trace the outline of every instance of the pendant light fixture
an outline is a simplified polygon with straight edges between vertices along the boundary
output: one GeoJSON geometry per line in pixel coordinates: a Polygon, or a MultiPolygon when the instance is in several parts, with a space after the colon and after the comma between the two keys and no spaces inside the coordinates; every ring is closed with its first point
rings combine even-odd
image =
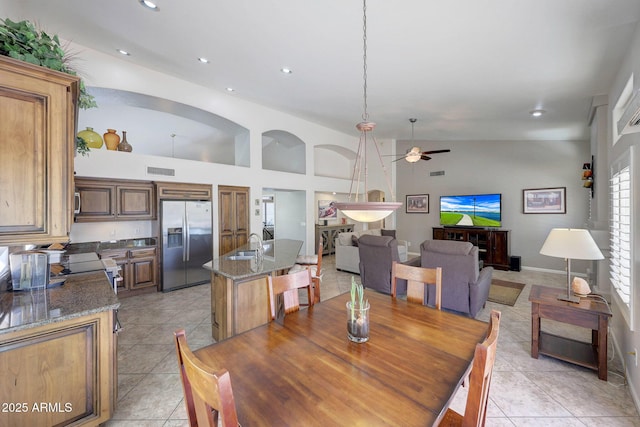
{"type": "Polygon", "coordinates": [[[370,121],[367,109],[367,37],[366,0],[363,0],[363,89],[364,109],[362,117],[363,121],[357,124],[356,128],[360,131],[359,143],[354,166],[349,193],[348,202],[341,202],[336,204],[336,208],[340,210],[344,215],[356,221],[365,223],[378,221],[386,217],[401,206],[401,202],[371,202],[367,201],[368,190],[367,185],[368,168],[367,161],[367,147],[369,143],[373,143],[383,170],[392,199],[396,199],[390,183],[389,177],[381,156],[379,146],[373,134],[376,124],[370,121]],[[364,162],[364,191],[360,194],[360,179],[363,166],[364,162]]]}

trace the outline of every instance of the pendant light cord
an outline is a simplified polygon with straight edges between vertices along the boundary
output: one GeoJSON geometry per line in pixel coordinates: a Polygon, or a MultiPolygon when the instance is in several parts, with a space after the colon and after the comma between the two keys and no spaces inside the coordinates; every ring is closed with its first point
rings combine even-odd
{"type": "Polygon", "coordinates": [[[363,96],[364,100],[363,105],[364,111],[362,117],[364,121],[368,121],[369,118],[367,100],[367,33],[366,0],[363,0],[363,83],[363,96]]]}

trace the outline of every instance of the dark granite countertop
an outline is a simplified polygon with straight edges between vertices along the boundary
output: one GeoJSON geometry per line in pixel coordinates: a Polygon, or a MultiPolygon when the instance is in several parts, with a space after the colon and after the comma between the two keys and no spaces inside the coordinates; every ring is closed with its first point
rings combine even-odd
{"type": "Polygon", "coordinates": [[[241,280],[257,276],[265,275],[275,271],[292,267],[303,243],[303,241],[287,239],[278,239],[274,240],[269,240],[264,242],[265,251],[263,261],[259,262],[254,258],[246,260],[231,260],[226,257],[240,251],[245,251],[255,249],[257,244],[254,242],[248,243],[230,253],[226,254],[207,263],[203,267],[228,278],[235,280],[241,280]]]}
{"type": "Polygon", "coordinates": [[[37,327],[74,318],[118,308],[120,304],[104,272],[94,272],[82,274],[70,275],[63,285],[53,288],[29,291],[11,292],[0,292],[0,335],[15,331],[37,327]]]}
{"type": "Polygon", "coordinates": [[[157,247],[157,238],[141,238],[139,239],[127,239],[112,241],[91,242],[81,243],[72,243],[65,248],[67,254],[71,254],[91,252],[99,253],[106,250],[129,249],[151,247],[157,247]]]}

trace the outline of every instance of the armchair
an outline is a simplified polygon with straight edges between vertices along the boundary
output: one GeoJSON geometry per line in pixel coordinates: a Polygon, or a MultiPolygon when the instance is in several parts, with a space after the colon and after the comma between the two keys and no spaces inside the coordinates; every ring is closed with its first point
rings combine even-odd
{"type": "MultiPolygon", "coordinates": [[[[364,287],[373,289],[387,294],[391,294],[391,273],[393,261],[401,262],[398,251],[398,243],[396,239],[390,236],[363,235],[358,239],[359,261],[359,266],[361,281],[364,287]]],[[[406,294],[406,281],[398,281],[397,288],[397,294],[406,294]]]]}
{"type": "MultiPolygon", "coordinates": [[[[426,240],[420,245],[421,259],[421,266],[428,268],[442,267],[442,308],[468,314],[471,317],[475,317],[485,304],[488,297],[494,267],[485,267],[480,272],[479,265],[478,248],[469,242],[442,240],[426,240]]],[[[432,286],[428,288],[428,303],[433,306],[435,298],[435,291],[432,286]]]]}

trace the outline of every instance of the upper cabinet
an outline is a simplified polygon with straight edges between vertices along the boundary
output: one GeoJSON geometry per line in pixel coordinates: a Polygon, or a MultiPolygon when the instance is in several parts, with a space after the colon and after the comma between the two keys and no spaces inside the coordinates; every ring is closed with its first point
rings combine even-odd
{"type": "Polygon", "coordinates": [[[0,56],[0,185],[0,245],[39,244],[68,241],[72,217],[72,178],[78,90],[79,78],[42,67],[0,56]]]}
{"type": "Polygon", "coordinates": [[[82,178],[75,178],[76,198],[75,218],[76,222],[114,221],[141,220],[156,219],[156,209],[154,185],[149,181],[119,180],[92,178],[82,178]]]}

